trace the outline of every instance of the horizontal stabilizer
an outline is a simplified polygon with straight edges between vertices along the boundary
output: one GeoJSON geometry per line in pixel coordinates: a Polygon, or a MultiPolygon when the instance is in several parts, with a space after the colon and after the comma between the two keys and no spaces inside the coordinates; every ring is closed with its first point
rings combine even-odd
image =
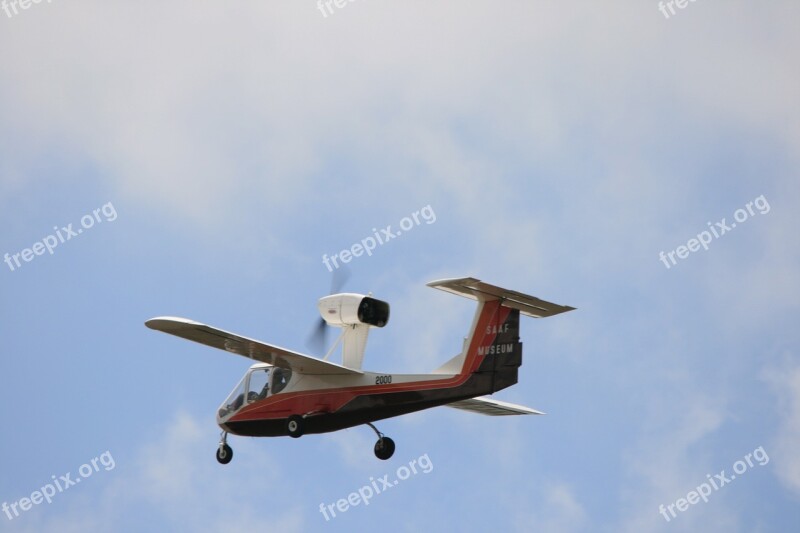
{"type": "Polygon", "coordinates": [[[523,406],[496,400],[485,397],[477,397],[475,398],[463,400],[448,404],[446,406],[491,416],[522,415],[534,414],[541,415],[546,413],[523,406]]]}
{"type": "Polygon", "coordinates": [[[459,278],[433,281],[426,285],[475,300],[485,301],[502,300],[501,305],[514,309],[518,309],[522,314],[536,318],[548,317],[576,309],[569,306],[564,306],[545,301],[535,297],[482,282],[474,278],[459,278]]]}

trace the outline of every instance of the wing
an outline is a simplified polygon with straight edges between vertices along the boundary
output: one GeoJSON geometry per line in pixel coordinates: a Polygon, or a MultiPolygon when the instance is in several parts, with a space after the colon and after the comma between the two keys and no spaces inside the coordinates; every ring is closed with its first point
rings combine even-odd
{"type": "Polygon", "coordinates": [[[286,349],[267,344],[208,326],[188,319],[172,317],[158,317],[147,321],[145,325],[150,328],[243,356],[261,362],[305,374],[317,374],[340,375],[353,374],[360,375],[362,372],[286,349]]]}
{"type": "Polygon", "coordinates": [[[450,407],[492,416],[518,415],[535,414],[541,415],[545,413],[523,406],[491,399],[486,397],[477,397],[471,399],[463,400],[452,403],[446,405],[450,407]]]}

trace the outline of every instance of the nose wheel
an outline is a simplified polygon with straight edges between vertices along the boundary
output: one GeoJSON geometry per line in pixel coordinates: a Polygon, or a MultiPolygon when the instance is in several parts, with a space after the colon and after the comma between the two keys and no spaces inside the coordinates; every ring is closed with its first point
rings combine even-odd
{"type": "Polygon", "coordinates": [[[388,460],[394,454],[395,448],[395,444],[393,440],[382,433],[371,423],[367,423],[379,437],[374,447],[374,452],[376,457],[381,460],[388,460]]]}
{"type": "Polygon", "coordinates": [[[228,464],[232,460],[233,456],[233,451],[231,447],[227,444],[227,432],[222,432],[220,443],[216,453],[217,461],[221,464],[228,464]]]}

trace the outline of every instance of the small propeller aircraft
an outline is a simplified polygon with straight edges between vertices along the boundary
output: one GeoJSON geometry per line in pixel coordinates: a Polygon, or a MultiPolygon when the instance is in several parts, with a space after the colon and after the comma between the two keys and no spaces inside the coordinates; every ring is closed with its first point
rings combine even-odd
{"type": "Polygon", "coordinates": [[[389,319],[389,303],[365,295],[350,293],[333,294],[319,299],[318,309],[326,324],[341,328],[342,332],[325,357],[321,359],[247,338],[183,318],[159,317],[146,321],[148,327],[249,358],[256,361],[218,410],[217,421],[222,433],[216,456],[219,463],[228,464],[234,454],[227,442],[227,435],[274,437],[324,433],[364,424],[369,425],[378,436],[374,449],[375,456],[383,461],[394,455],[395,443],[372,424],[376,421],[443,405],[486,415],[511,415],[544,414],[537,410],[484,397],[518,383],[518,367],[522,365],[522,344],[519,338],[519,314],[537,318],[548,317],[575,309],[485,283],[473,278],[434,280],[428,286],[476,300],[477,306],[473,321],[460,353],[429,374],[397,374],[362,371],[362,362],[370,329],[384,327],[389,319]],[[342,346],[342,365],[327,360],[340,342],[342,346]]]}

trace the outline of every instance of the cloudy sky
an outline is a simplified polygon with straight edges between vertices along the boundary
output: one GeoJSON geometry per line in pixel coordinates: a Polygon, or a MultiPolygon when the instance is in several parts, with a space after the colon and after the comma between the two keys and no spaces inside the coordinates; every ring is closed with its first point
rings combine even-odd
{"type": "Polygon", "coordinates": [[[789,531],[800,521],[800,312],[800,243],[795,216],[800,207],[799,3],[698,0],[662,13],[657,2],[487,2],[358,0],[321,6],[313,1],[55,1],[0,9],[0,255],[0,339],[0,400],[5,407],[0,452],[0,501],[11,505],[96,458],[92,475],[19,515],[0,513],[0,531],[356,531],[624,531],[789,531]],[[236,455],[230,466],[217,465],[215,410],[249,366],[249,361],[146,329],[143,321],[158,315],[183,316],[301,351],[332,277],[321,260],[427,206],[436,216],[349,264],[348,290],[373,294],[392,303],[392,322],[371,335],[364,367],[378,372],[428,372],[458,352],[471,320],[473,302],[424,287],[433,278],[470,276],[579,309],[545,320],[523,319],[524,362],[518,385],[495,396],[548,412],[542,417],[486,417],[442,407],[377,424],[398,446],[386,463],[373,457],[374,434],[366,427],[294,439],[229,439],[236,455]],[[422,457],[433,467],[327,521],[319,509],[422,457]],[[736,477],[692,505],[680,500],[723,471],[729,478],[736,477]]]}

